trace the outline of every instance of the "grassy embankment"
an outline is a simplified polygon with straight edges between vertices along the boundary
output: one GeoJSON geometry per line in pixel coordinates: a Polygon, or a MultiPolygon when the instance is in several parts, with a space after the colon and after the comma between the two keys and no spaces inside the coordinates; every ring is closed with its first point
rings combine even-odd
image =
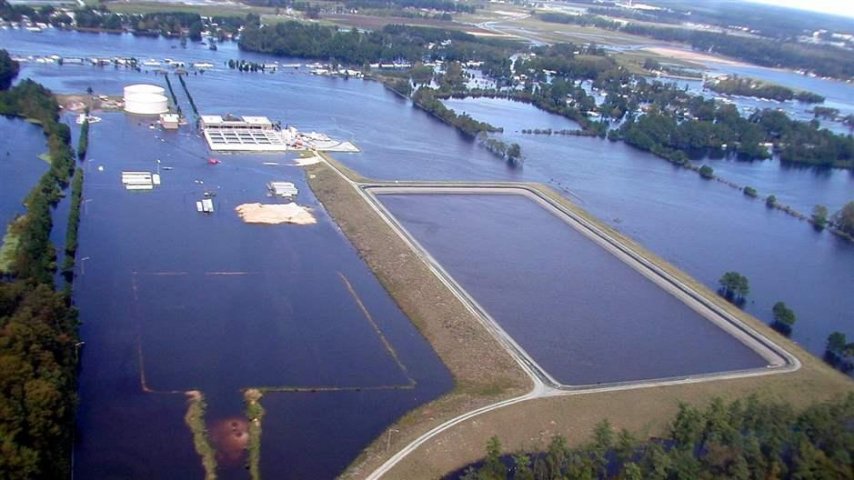
{"type": "Polygon", "coordinates": [[[388,453],[400,448],[443,421],[475,408],[525,393],[530,387],[530,382],[512,358],[486,330],[476,315],[457,299],[405,243],[398,237],[345,180],[324,163],[307,166],[309,184],[315,194],[401,308],[425,337],[451,372],[455,381],[454,389],[442,397],[407,414],[390,428],[395,430],[394,435],[377,437],[345,474],[355,477],[363,476],[387,457],[388,453]]]}
{"type": "Polygon", "coordinates": [[[248,432],[249,438],[247,466],[252,480],[261,480],[260,467],[261,441],[262,429],[262,421],[265,411],[260,402],[263,395],[261,391],[257,389],[248,389],[244,391],[244,399],[246,406],[245,412],[248,422],[248,432]]]}
{"type": "MultiPolygon", "coordinates": [[[[802,368],[793,373],[589,394],[581,393],[526,402],[491,412],[462,423],[429,441],[393,469],[387,478],[419,478],[439,476],[483,457],[483,444],[493,435],[499,435],[506,452],[542,448],[554,434],[564,434],[573,445],[586,440],[597,422],[606,418],[617,428],[626,428],[643,438],[663,432],[681,401],[703,406],[716,396],[731,400],[755,394],[763,398],[788,401],[799,407],[854,390],[854,382],[777,333],[763,323],[720,298],[714,292],[626,237],[600,222],[548,187],[534,184],[529,186],[594,224],[744,322],[784,347],[802,362],[802,368]]],[[[340,176],[323,163],[308,168],[311,188],[402,309],[425,336],[454,375],[456,388],[447,395],[408,414],[373,442],[345,473],[355,479],[365,476],[397,450],[434,426],[478,406],[522,393],[527,383],[522,374],[469,311],[439,282],[433,274],[340,176]],[[487,357],[480,354],[493,346],[487,357]]],[[[345,174],[355,181],[365,180],[344,167],[345,174]]]]}
{"type": "Polygon", "coordinates": [[[216,471],[217,467],[216,452],[207,435],[207,427],[204,419],[206,408],[206,403],[202,392],[198,391],[186,391],[188,406],[184,419],[186,424],[192,433],[195,450],[202,460],[202,465],[205,471],[205,480],[215,480],[217,477],[216,471]]]}

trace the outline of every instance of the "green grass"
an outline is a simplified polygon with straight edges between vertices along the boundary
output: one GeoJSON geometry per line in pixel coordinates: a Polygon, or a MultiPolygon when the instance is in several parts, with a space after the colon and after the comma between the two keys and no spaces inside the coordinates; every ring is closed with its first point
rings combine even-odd
{"type": "Polygon", "coordinates": [[[38,154],[38,158],[44,161],[48,164],[52,164],[53,161],[51,156],[49,152],[46,152],[39,155],[38,154]]]}
{"type": "Polygon", "coordinates": [[[135,2],[123,3],[111,3],[107,4],[110,11],[118,13],[135,14],[140,14],[160,12],[172,12],[195,13],[205,16],[238,16],[242,17],[249,13],[264,14],[269,14],[274,12],[272,8],[255,7],[232,5],[197,5],[167,4],[156,2],[135,2]]]}
{"type": "Polygon", "coordinates": [[[188,408],[184,418],[186,424],[192,432],[194,445],[196,451],[202,459],[202,465],[205,471],[205,480],[215,480],[217,466],[215,449],[211,444],[207,434],[207,427],[204,419],[206,408],[206,404],[203,394],[197,391],[188,392],[188,408]]]}
{"type": "Polygon", "coordinates": [[[20,240],[19,234],[15,230],[15,224],[25,218],[22,216],[11,222],[8,226],[5,234],[0,245],[0,273],[10,273],[14,262],[15,256],[20,240]]]}
{"type": "Polygon", "coordinates": [[[248,389],[244,391],[246,407],[245,411],[248,422],[248,433],[249,437],[248,454],[248,466],[251,480],[261,480],[260,467],[261,439],[262,429],[262,419],[266,412],[260,402],[263,393],[257,389],[248,389]]]}

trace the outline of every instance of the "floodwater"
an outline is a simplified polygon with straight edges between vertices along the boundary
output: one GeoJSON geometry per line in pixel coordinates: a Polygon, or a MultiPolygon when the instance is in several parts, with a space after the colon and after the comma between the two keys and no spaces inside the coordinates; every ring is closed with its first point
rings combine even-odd
{"type": "Polygon", "coordinates": [[[29,123],[21,119],[8,118],[0,116],[0,235],[5,235],[7,225],[18,215],[25,213],[26,209],[23,203],[30,190],[35,186],[39,179],[48,169],[48,163],[38,157],[47,151],[45,138],[40,127],[29,123]]]}
{"type": "MultiPolygon", "coordinates": [[[[766,209],[763,200],[750,200],[734,188],[701,179],[695,172],[675,167],[660,159],[622,144],[600,139],[522,134],[507,127],[500,137],[507,142],[519,142],[525,159],[524,167],[514,173],[514,177],[547,183],[599,218],[714,289],[722,273],[735,269],[748,277],[751,291],[744,309],[759,318],[771,323],[773,303],[784,301],[798,315],[792,338],[816,355],[822,355],[827,336],[834,331],[850,332],[854,299],[845,293],[854,288],[854,245],[825,232],[816,232],[808,225],[778,211],[766,209]]],[[[854,198],[854,176],[850,171],[787,168],[774,161],[750,163],[722,160],[710,163],[722,177],[750,183],[762,195],[775,194],[779,201],[809,214],[814,204],[825,204],[832,213],[854,198]]],[[[502,113],[506,104],[488,99],[449,100],[451,107],[498,126],[527,124],[529,129],[559,121],[543,119],[545,112],[513,105],[512,115],[502,113]]]]}
{"type": "Polygon", "coordinates": [[[242,388],[305,388],[305,393],[267,393],[260,403],[268,410],[263,422],[262,453],[264,475],[274,478],[330,478],[340,472],[384,427],[407,411],[445,392],[451,385],[451,377],[426,342],[395,305],[313,197],[299,168],[287,165],[294,160],[281,155],[222,155],[220,165],[209,165],[202,140],[192,131],[162,132],[148,128],[148,122],[119,113],[105,113],[103,122],[93,125],[87,170],[86,203],[81,229],[81,246],[75,297],[84,324],[81,333],[86,342],[80,380],[79,438],[76,447],[76,473],[82,478],[100,478],[113,467],[135,478],[198,477],[199,461],[183,422],[185,390],[201,390],[209,405],[206,417],[218,441],[224,477],[243,477],[243,452],[222,429],[243,414],[242,388]],[[320,223],[312,226],[261,226],[244,224],[233,210],[239,203],[277,201],[266,197],[266,182],[277,179],[293,181],[300,188],[299,202],[313,209],[320,223]],[[128,192],[120,185],[121,170],[156,170],[159,159],[163,184],[151,192],[128,192]],[[312,425],[281,426],[292,416],[304,418],[314,401],[334,406],[336,415],[311,415],[312,425]],[[197,213],[194,205],[206,191],[214,194],[215,214],[208,216],[197,213]],[[349,431],[350,440],[341,443],[330,432],[349,431]],[[303,428],[327,432],[327,436],[315,437],[303,428]],[[311,392],[324,387],[341,391],[311,392]],[[385,347],[382,336],[388,340],[394,352],[385,347]]]}
{"type": "MultiPolygon", "coordinates": [[[[382,351],[337,273],[342,272],[365,303],[417,383],[415,390],[375,390],[267,395],[261,470],[275,478],[326,478],[334,476],[395,418],[449,389],[451,380],[432,351],[392,302],[310,194],[298,169],[263,166],[264,161],[282,162],[282,156],[225,156],[217,167],[206,165],[207,150],[191,130],[161,135],[136,119],[116,112],[93,126],[82,226],[75,299],[83,312],[84,349],[76,467],[79,477],[195,477],[201,472],[184,420],[185,400],[180,394],[143,394],[139,366],[144,366],[150,389],[208,388],[209,421],[233,418],[242,408],[239,390],[252,381],[300,382],[308,380],[356,385],[363,365],[373,383],[401,381],[401,371],[382,351]],[[271,227],[243,225],[231,211],[236,204],[265,200],[263,184],[272,179],[294,181],[300,189],[300,202],[316,208],[320,223],[310,227],[271,227]],[[154,170],[158,159],[175,170],[163,172],[164,185],[154,192],[132,194],[120,188],[119,170],[154,170]],[[202,218],[192,205],[212,185],[217,188],[217,214],[202,218]],[[230,294],[243,298],[240,309],[217,308],[230,294]],[[182,291],[200,301],[180,303],[182,291]],[[337,373],[331,365],[356,360],[337,373]],[[172,361],[172,355],[195,368],[172,361]]],[[[49,31],[40,34],[10,30],[0,31],[0,41],[12,54],[113,55],[211,61],[218,68],[186,80],[202,113],[258,114],[355,142],[363,152],[335,157],[367,177],[397,180],[519,180],[547,182],[587,210],[714,289],[723,272],[737,269],[751,280],[747,311],[770,322],[772,303],[783,299],[798,314],[793,339],[820,355],[828,334],[837,329],[852,335],[850,311],[854,311],[854,247],[717,184],[624,145],[596,139],[521,135],[506,127],[505,139],[519,142],[526,157],[524,168],[512,169],[480,147],[374,82],[313,77],[300,70],[269,74],[233,72],[221,66],[229,58],[270,61],[271,57],[239,52],[234,44],[222,44],[216,53],[192,43],[184,50],[173,40],[49,31]]],[[[124,85],[145,81],[165,85],[161,76],[111,68],[25,63],[19,78],[31,77],[58,92],[79,93],[91,86],[97,94],[119,95],[124,85]]],[[[807,171],[776,168],[774,184],[752,184],[761,194],[774,193],[785,203],[807,205],[824,193],[829,183],[807,171]]],[[[516,122],[533,129],[570,122],[535,111],[523,120],[494,107],[497,127],[516,122]]],[[[853,178],[846,172],[833,172],[833,195],[825,200],[832,212],[844,203],[853,178]]],[[[191,112],[176,81],[175,86],[184,111],[191,112]]]]}
{"type": "Polygon", "coordinates": [[[669,377],[761,367],[767,364],[760,356],[530,198],[522,195],[496,194],[380,194],[377,198],[473,298],[549,373],[563,384],[580,385],[669,377]]]}

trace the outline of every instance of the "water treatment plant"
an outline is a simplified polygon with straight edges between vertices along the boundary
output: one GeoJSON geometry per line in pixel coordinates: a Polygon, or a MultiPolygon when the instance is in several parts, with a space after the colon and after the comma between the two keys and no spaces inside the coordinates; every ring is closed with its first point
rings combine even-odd
{"type": "MultiPolygon", "coordinates": [[[[180,74],[159,60],[139,69],[22,62],[22,74],[76,100],[61,116],[75,138],[90,128],[87,156],[76,165],[85,175],[73,300],[80,313],[81,359],[73,474],[80,478],[438,478],[481,457],[486,440],[500,434],[509,452],[543,448],[555,434],[583,443],[601,418],[642,435],[659,435],[682,402],[703,405],[715,397],[747,398],[754,393],[797,401],[851,390],[851,381],[810,355],[826,322],[846,323],[854,249],[813,232],[796,230],[789,219],[722,186],[619,143],[595,138],[521,133],[533,127],[558,131],[578,127],[574,121],[505,99],[447,99],[458,112],[505,129],[493,138],[523,145],[525,167],[515,168],[376,81],[314,74],[306,69],[281,67],[262,73],[223,68],[224,55],[265,66],[270,56],[239,50],[234,42],[219,42],[216,50],[171,39],[48,31],[37,34],[3,30],[0,37],[14,43],[22,56],[80,55],[176,58],[184,65],[204,65],[205,73],[180,74]],[[753,316],[769,309],[780,290],[812,307],[803,328],[787,339],[753,316]],[[713,291],[723,270],[747,271],[756,295],[740,308],[713,291]],[[97,111],[99,122],[74,121],[101,94],[123,107],[97,111]],[[828,287],[799,298],[804,283],[828,287]],[[71,34],[79,44],[53,40],[71,34]]],[[[747,171],[770,184],[810,185],[813,195],[844,198],[851,181],[846,172],[815,173],[763,164],[728,163],[716,168],[747,171]]],[[[34,183],[47,164],[23,173],[23,161],[0,164],[0,212],[5,219],[19,215],[23,186],[1,183],[13,175],[34,183]]],[[[14,156],[33,157],[44,140],[36,125],[3,118],[0,130],[27,142],[5,148],[14,156]]],[[[68,212],[69,201],[61,198],[56,213],[68,212]]],[[[57,221],[53,241],[66,233],[57,221]]]]}

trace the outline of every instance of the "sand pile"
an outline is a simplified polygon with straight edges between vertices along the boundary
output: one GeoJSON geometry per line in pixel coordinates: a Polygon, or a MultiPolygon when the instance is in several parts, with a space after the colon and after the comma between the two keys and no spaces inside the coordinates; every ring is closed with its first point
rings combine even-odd
{"type": "Polygon", "coordinates": [[[294,161],[296,166],[307,166],[316,164],[321,162],[322,158],[318,156],[314,156],[310,157],[304,157],[298,158],[294,161]]]}
{"type": "Polygon", "coordinates": [[[278,224],[287,223],[303,225],[315,224],[316,220],[308,208],[299,205],[295,203],[279,204],[269,204],[251,203],[239,205],[235,210],[243,221],[247,223],[260,224],[278,224]]]}

